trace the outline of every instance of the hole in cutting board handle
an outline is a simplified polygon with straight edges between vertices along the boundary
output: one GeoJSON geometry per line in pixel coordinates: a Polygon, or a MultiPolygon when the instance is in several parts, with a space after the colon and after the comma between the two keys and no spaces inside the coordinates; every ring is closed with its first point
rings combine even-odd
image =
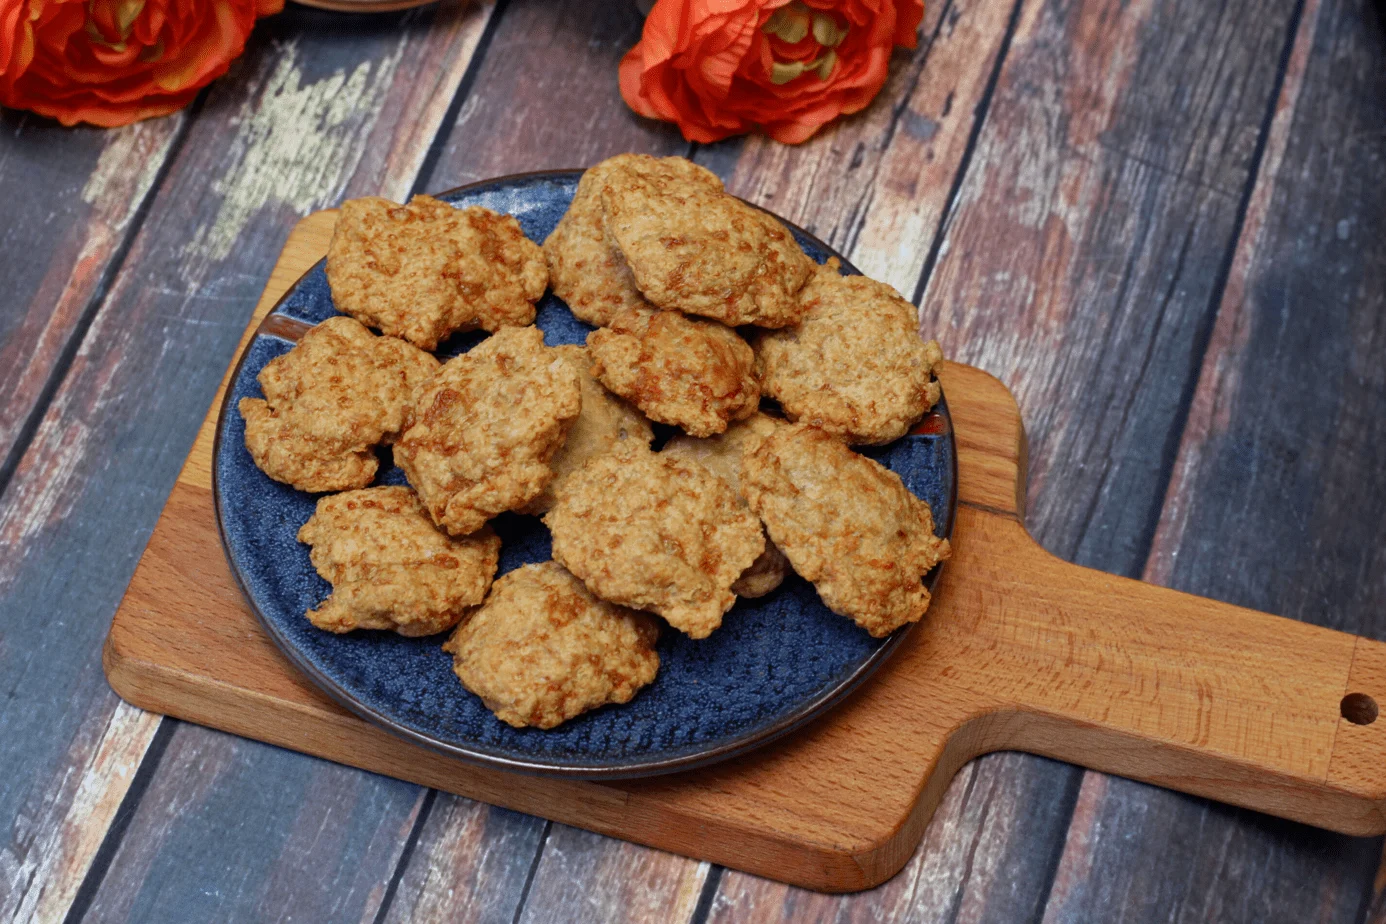
{"type": "Polygon", "coordinates": [[[1379,715],[1379,708],[1375,699],[1367,694],[1359,693],[1350,693],[1343,698],[1340,708],[1342,717],[1356,725],[1369,725],[1375,722],[1379,715]]]}

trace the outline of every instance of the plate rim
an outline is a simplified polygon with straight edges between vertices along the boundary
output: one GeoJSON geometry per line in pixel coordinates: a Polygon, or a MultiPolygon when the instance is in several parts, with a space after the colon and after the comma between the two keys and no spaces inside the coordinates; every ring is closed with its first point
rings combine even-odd
{"type": "MultiPolygon", "coordinates": [[[[553,778],[607,780],[650,778],[710,766],[759,749],[800,729],[832,711],[859,688],[889,660],[919,623],[909,623],[894,631],[850,673],[769,726],[690,753],[648,761],[626,759],[602,766],[573,765],[562,762],[513,758],[461,745],[412,728],[359,700],[307,659],[263,612],[251,594],[230,547],[224,522],[220,470],[224,423],[235,389],[255,341],[262,336],[277,336],[266,329],[279,313],[281,308],[308,276],[325,264],[325,255],[294,280],[257,325],[231,369],[218,411],[212,450],[212,494],[218,536],[227,565],[245,603],[281,654],[330,699],[358,717],[409,742],[477,766],[553,778]]],[[[580,177],[586,167],[519,172],[481,180],[426,195],[446,197],[484,187],[527,180],[580,177]]],[[[952,539],[957,516],[958,494],[958,452],[950,413],[940,383],[940,405],[949,424],[946,436],[952,447],[948,515],[943,526],[943,538],[952,539]]],[[[770,215],[842,262],[844,267],[861,272],[837,250],[803,228],[754,203],[746,203],[770,215]]],[[[926,586],[932,595],[945,565],[941,561],[925,577],[926,586]]]]}

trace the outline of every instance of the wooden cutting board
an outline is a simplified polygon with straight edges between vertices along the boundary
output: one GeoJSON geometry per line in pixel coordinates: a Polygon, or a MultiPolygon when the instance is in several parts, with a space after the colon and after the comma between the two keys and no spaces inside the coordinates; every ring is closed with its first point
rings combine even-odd
{"type": "MultiPolygon", "coordinates": [[[[211,461],[218,393],[112,624],[103,655],[107,677],[120,696],[140,707],[453,793],[818,890],[856,891],[888,879],[909,859],[953,774],[971,758],[1000,749],[1032,752],[1351,834],[1386,833],[1386,720],[1375,721],[1377,701],[1386,702],[1386,645],[1067,564],[1041,549],[1024,528],[1025,439],[1018,408],[1004,384],[975,368],[948,363],[941,376],[954,421],[959,459],[959,509],[953,548],[930,613],[886,667],[845,703],[786,740],[713,768],[649,780],[599,783],[534,777],[475,767],[404,742],[335,705],[292,668],[264,634],[240,596],[222,553],[213,515],[211,461]]],[[[245,339],[287,288],[325,253],[336,212],[320,212],[303,220],[290,237],[253,317],[245,339]]]]}

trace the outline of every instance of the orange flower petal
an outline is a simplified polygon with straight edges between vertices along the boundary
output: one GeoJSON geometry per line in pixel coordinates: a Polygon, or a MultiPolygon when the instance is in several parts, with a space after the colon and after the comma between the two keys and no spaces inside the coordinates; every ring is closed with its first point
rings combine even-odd
{"type": "Polygon", "coordinates": [[[0,104],[29,109],[71,125],[81,122],[110,127],[169,113],[187,105],[208,82],[225,72],[233,58],[240,54],[257,16],[279,11],[284,0],[0,0],[0,99],[0,104]]]}
{"type": "Polygon", "coordinates": [[[710,142],[759,126],[779,142],[800,144],[838,116],[865,108],[885,84],[893,46],[914,47],[924,10],[922,0],[800,0],[810,8],[830,14],[847,33],[833,35],[835,61],[776,85],[771,78],[777,63],[805,65],[821,60],[825,52],[811,36],[793,45],[760,30],[772,14],[791,0],[657,0],[646,22],[641,41],[623,58],[619,71],[620,93],[630,107],[643,116],[673,121],[690,141],[710,142]]]}

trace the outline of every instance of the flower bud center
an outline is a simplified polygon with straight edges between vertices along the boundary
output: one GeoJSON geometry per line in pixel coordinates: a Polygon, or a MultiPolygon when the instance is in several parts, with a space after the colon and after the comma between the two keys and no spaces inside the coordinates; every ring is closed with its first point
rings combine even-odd
{"type": "Polygon", "coordinates": [[[134,24],[144,9],[145,0],[89,0],[85,28],[85,32],[92,41],[118,51],[123,51],[134,24]]]}
{"type": "Polygon", "coordinates": [[[770,82],[781,86],[807,73],[815,73],[822,82],[829,79],[837,63],[836,47],[847,37],[849,25],[841,25],[832,14],[810,8],[801,0],[793,0],[775,10],[762,27],[762,32],[784,45],[793,46],[809,41],[813,44],[802,49],[778,49],[771,42],[770,82]],[[778,51],[794,57],[781,57],[778,51]]]}

